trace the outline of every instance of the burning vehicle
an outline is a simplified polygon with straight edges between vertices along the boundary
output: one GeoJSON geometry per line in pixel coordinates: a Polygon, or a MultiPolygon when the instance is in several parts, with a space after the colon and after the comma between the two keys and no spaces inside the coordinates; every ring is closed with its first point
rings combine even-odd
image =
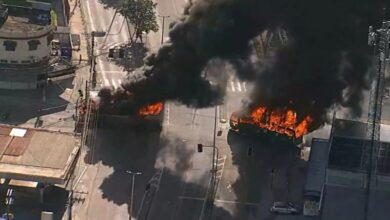
{"type": "MultiPolygon", "coordinates": [[[[90,99],[89,106],[91,114],[96,115],[98,122],[98,126],[111,127],[109,126],[122,127],[132,128],[139,129],[144,129],[161,130],[162,126],[164,105],[163,101],[141,106],[135,105],[126,106],[124,109],[128,112],[121,111],[118,107],[111,108],[107,105],[103,104],[101,97],[98,96],[97,92],[90,92],[90,99]]],[[[80,121],[85,121],[81,119],[83,119],[88,111],[88,103],[83,103],[80,107],[80,121]]]]}
{"type": "Polygon", "coordinates": [[[243,111],[233,112],[230,118],[230,124],[231,130],[235,131],[239,133],[259,134],[275,136],[284,140],[288,140],[298,144],[302,142],[302,137],[309,132],[309,128],[313,121],[312,117],[308,115],[300,119],[297,117],[297,113],[292,110],[287,109],[285,110],[278,109],[274,110],[270,110],[263,106],[260,106],[251,111],[243,111]]]}

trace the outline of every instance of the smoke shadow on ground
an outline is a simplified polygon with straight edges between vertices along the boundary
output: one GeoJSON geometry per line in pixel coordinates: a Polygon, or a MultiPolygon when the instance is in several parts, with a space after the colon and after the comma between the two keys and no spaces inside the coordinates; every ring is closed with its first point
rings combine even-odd
{"type": "Polygon", "coordinates": [[[148,51],[148,50],[143,43],[137,42],[132,42],[134,43],[129,43],[125,45],[124,44],[125,52],[125,57],[127,58],[119,59],[114,59],[113,62],[117,65],[124,68],[125,71],[130,72],[144,65],[144,59],[148,51]]]}
{"type": "MultiPolygon", "coordinates": [[[[73,76],[72,78],[62,79],[64,80],[55,81],[43,88],[40,88],[28,90],[0,90],[0,115],[8,117],[1,117],[0,122],[13,125],[19,125],[24,123],[39,116],[44,116],[60,112],[65,110],[70,100],[67,100],[67,93],[63,93],[68,89],[72,89],[73,76]]],[[[75,97],[75,93],[71,96],[75,97]]]]}
{"type": "MultiPolygon", "coordinates": [[[[179,198],[181,190],[184,186],[192,192],[207,192],[204,186],[186,182],[181,175],[192,166],[190,160],[194,151],[186,149],[186,144],[180,139],[172,135],[168,136],[158,132],[141,132],[119,129],[121,130],[111,128],[107,129],[99,128],[97,135],[96,155],[99,155],[99,159],[93,163],[101,162],[100,170],[106,170],[107,177],[101,180],[102,173],[98,174],[100,176],[96,181],[96,185],[100,192],[96,194],[102,198],[113,203],[119,207],[123,205],[130,206],[131,182],[132,180],[130,175],[126,174],[127,170],[142,172],[142,175],[136,177],[135,182],[133,212],[133,218],[137,215],[140,209],[140,219],[199,219],[199,214],[202,209],[202,201],[194,200],[193,203],[184,202],[179,198]],[[158,173],[163,167],[164,169],[158,191],[154,184],[158,178],[158,173]],[[149,184],[153,178],[152,185],[149,184]]],[[[229,214],[222,209],[219,212],[228,219],[229,214]]],[[[85,158],[90,157],[90,150],[85,158]]]]}
{"type": "MultiPolygon", "coordinates": [[[[274,217],[269,211],[273,201],[291,201],[300,205],[302,201],[302,194],[304,179],[306,172],[306,162],[297,157],[299,154],[298,148],[294,145],[288,142],[281,142],[273,138],[267,139],[249,135],[242,135],[230,130],[227,137],[229,147],[230,147],[232,158],[232,164],[237,167],[239,176],[237,180],[231,184],[231,188],[236,197],[236,201],[257,204],[252,206],[236,205],[235,210],[245,210],[235,214],[234,219],[273,219],[274,217]],[[248,148],[252,148],[251,152],[248,148]]],[[[219,188],[225,187],[220,185],[219,188]]]]}

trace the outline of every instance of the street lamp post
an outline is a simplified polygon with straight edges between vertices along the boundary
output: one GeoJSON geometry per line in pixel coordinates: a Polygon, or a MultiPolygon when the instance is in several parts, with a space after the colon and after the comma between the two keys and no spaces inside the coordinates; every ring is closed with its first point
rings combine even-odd
{"type": "Polygon", "coordinates": [[[132,212],[133,202],[134,188],[135,176],[137,175],[141,175],[142,173],[140,172],[126,171],[126,173],[132,175],[132,180],[131,195],[130,208],[129,215],[129,219],[132,220],[132,212]]]}

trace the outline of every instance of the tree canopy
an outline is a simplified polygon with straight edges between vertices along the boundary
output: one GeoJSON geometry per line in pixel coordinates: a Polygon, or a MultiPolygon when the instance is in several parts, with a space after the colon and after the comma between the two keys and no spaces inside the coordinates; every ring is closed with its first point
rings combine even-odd
{"type": "Polygon", "coordinates": [[[158,31],[158,26],[155,13],[155,9],[157,4],[150,0],[123,0],[122,7],[118,10],[123,16],[127,18],[128,22],[133,25],[134,31],[131,37],[131,40],[134,40],[134,37],[142,39],[142,32],[148,33],[151,31],[155,32],[158,31]]]}

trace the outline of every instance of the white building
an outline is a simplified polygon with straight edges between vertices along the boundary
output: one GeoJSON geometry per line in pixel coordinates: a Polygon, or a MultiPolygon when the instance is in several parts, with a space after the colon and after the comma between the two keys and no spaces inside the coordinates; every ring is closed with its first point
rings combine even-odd
{"type": "Polygon", "coordinates": [[[46,82],[47,69],[50,53],[50,46],[53,33],[53,29],[49,21],[49,12],[45,11],[8,7],[8,16],[4,17],[0,25],[0,89],[31,89],[36,88],[42,85],[46,82]]]}

